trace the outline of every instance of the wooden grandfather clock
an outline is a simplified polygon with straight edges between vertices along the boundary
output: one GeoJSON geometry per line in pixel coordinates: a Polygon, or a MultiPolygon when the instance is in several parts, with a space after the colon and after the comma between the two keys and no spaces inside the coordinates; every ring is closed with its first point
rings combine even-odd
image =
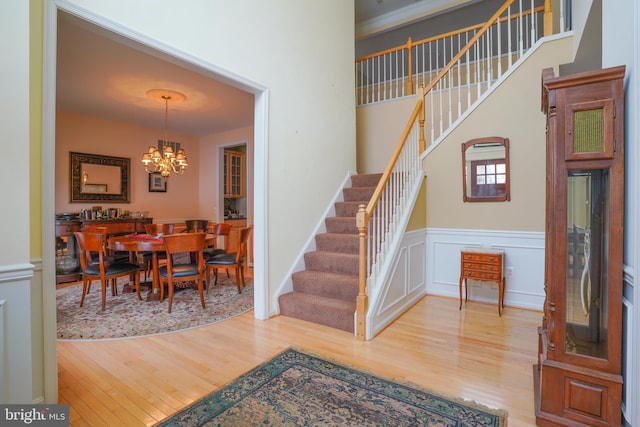
{"type": "Polygon", "coordinates": [[[538,364],[534,366],[534,378],[537,424],[541,426],[621,426],[622,374],[622,307],[623,264],[624,164],[624,66],[555,78],[552,68],[544,70],[542,77],[542,108],[547,117],[547,161],[545,263],[545,299],[542,325],[539,329],[538,364]]]}

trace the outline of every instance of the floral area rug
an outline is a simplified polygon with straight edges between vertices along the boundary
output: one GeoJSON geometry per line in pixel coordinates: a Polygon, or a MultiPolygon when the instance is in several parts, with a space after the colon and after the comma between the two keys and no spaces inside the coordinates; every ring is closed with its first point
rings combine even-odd
{"type": "Polygon", "coordinates": [[[272,426],[391,426],[472,427],[485,426],[497,427],[505,425],[506,411],[492,409],[470,402],[454,399],[405,383],[399,383],[350,366],[299,350],[290,348],[278,356],[255,368],[222,388],[158,424],[162,427],[177,426],[248,426],[267,425],[272,426]]]}
{"type": "MultiPolygon", "coordinates": [[[[166,295],[163,302],[146,300],[146,292],[142,292],[142,301],[138,300],[135,292],[129,293],[121,293],[123,281],[119,278],[118,295],[112,297],[110,288],[107,289],[107,294],[105,311],[101,311],[100,281],[92,283],[91,289],[85,300],[83,307],[79,306],[82,290],[82,283],[61,288],[56,291],[57,307],[57,337],[61,340],[97,340],[130,338],[170,333],[216,323],[241,314],[253,309],[254,301],[253,283],[247,283],[239,295],[233,274],[229,279],[223,271],[219,276],[218,283],[209,293],[205,292],[206,309],[202,309],[197,288],[188,287],[175,290],[172,307],[172,312],[168,314],[168,301],[166,295]]],[[[129,280],[124,278],[125,283],[129,280]]]]}

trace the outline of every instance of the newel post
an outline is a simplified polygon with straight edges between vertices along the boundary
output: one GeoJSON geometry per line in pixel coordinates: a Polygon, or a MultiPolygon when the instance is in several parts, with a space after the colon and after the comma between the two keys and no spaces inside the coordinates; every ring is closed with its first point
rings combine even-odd
{"type": "Polygon", "coordinates": [[[358,229],[359,243],[359,291],[356,302],[356,337],[361,340],[366,340],[366,316],[368,303],[368,299],[366,291],[367,269],[366,238],[366,206],[360,203],[356,219],[356,225],[358,229]]]}
{"type": "Polygon", "coordinates": [[[408,68],[407,85],[406,92],[409,94],[413,94],[413,77],[412,44],[412,40],[410,36],[407,41],[407,48],[408,68]]]}
{"type": "Polygon", "coordinates": [[[551,0],[546,0],[544,1],[543,24],[543,32],[544,36],[549,36],[553,34],[553,17],[551,4],[551,0]]]}

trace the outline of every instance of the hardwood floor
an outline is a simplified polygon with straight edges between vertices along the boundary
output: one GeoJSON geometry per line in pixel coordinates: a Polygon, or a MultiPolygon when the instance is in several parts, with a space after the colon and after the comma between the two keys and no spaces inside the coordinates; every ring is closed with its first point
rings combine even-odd
{"type": "Polygon", "coordinates": [[[348,333],[279,315],[267,321],[256,320],[251,312],[221,323],[184,332],[152,337],[110,341],[58,342],[59,385],[60,403],[70,403],[70,426],[132,426],[153,425],[291,346],[311,351],[403,381],[408,381],[439,392],[507,410],[509,426],[535,426],[532,366],[536,362],[537,330],[542,313],[506,307],[503,316],[499,318],[495,305],[470,302],[459,312],[457,299],[427,296],[370,342],[359,341],[348,333]]]}

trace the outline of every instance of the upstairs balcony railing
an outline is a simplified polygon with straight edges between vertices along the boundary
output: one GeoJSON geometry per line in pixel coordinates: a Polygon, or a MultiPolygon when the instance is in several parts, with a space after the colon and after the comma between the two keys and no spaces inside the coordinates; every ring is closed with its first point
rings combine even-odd
{"type": "Polygon", "coordinates": [[[360,207],[356,220],[360,238],[360,256],[359,291],[356,310],[356,336],[361,339],[371,338],[371,331],[367,331],[366,317],[372,288],[380,285],[385,270],[393,254],[392,250],[402,231],[402,220],[406,219],[414,200],[411,195],[416,194],[423,177],[420,154],[478,101],[498,79],[544,35],[551,35],[551,0],[544,0],[543,6],[536,6],[535,1],[507,0],[486,23],[415,43],[409,40],[408,45],[358,59],[356,63],[356,94],[359,105],[418,94],[417,102],[391,159],[369,203],[360,207]]]}
{"type": "MultiPolygon", "coordinates": [[[[357,58],[355,67],[356,89],[356,101],[358,106],[414,95],[420,85],[426,86],[484,27],[485,23],[475,25],[417,41],[408,38],[406,44],[357,58]]],[[[527,51],[543,32],[544,22],[542,18],[544,6],[535,4],[541,4],[541,0],[520,0],[512,13],[511,6],[507,13],[484,31],[480,40],[459,62],[459,75],[457,79],[446,84],[480,84],[497,79],[506,68],[505,60],[510,65],[527,51]]]]}

